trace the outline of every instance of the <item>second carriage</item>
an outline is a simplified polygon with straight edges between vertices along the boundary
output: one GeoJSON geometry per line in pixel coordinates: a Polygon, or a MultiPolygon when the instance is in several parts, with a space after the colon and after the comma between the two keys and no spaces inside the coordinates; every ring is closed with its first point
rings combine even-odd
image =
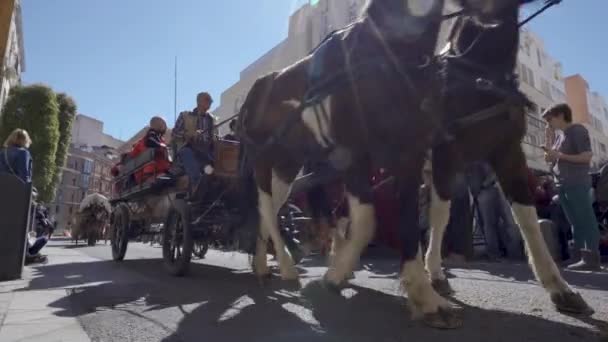
{"type": "MultiPolygon", "coordinates": [[[[178,276],[186,274],[193,254],[203,257],[209,247],[223,250],[253,252],[257,236],[256,228],[247,224],[247,214],[248,210],[242,200],[243,196],[242,157],[239,142],[219,139],[215,141],[213,150],[214,164],[212,173],[205,176],[204,192],[197,192],[195,196],[189,195],[188,176],[172,177],[161,174],[150,174],[144,179],[140,176],[145,168],[163,157],[171,163],[171,157],[167,147],[148,148],[136,157],[125,154],[121,157],[120,167],[115,168],[112,200],[111,237],[112,256],[114,260],[121,261],[125,257],[129,241],[144,236],[151,236],[162,234],[161,242],[164,262],[169,273],[178,276]]],[[[286,204],[281,210],[278,218],[282,233],[288,247],[295,260],[300,260],[305,253],[302,249],[302,233],[306,226],[302,223],[307,220],[294,204],[286,204]]]]}

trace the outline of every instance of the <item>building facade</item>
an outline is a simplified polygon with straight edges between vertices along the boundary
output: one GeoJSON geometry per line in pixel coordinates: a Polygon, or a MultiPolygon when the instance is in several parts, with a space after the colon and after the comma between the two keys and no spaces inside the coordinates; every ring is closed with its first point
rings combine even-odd
{"type": "Polygon", "coordinates": [[[529,166],[535,169],[548,171],[548,166],[544,160],[544,151],[539,147],[545,144],[545,130],[546,124],[542,118],[542,113],[552,105],[566,101],[565,88],[562,72],[562,65],[551,57],[546,50],[542,39],[533,32],[523,28],[520,37],[520,46],[518,54],[517,72],[521,91],[526,94],[533,104],[532,108],[528,115],[528,131],[522,145],[526,154],[529,166]]]}
{"type": "Polygon", "coordinates": [[[104,133],[104,123],[101,121],[91,117],[81,114],[79,114],[75,117],[71,132],[72,138],[72,143],[76,146],[108,146],[116,149],[121,146],[124,142],[111,136],[111,135],[104,133]]]}
{"type": "Polygon", "coordinates": [[[25,69],[25,53],[23,37],[23,28],[22,21],[21,0],[3,0],[0,5],[0,112],[8,99],[10,89],[21,83],[21,74],[25,69]]]}
{"type": "Polygon", "coordinates": [[[80,114],[75,117],[71,132],[72,140],[68,152],[66,165],[61,169],[62,177],[58,186],[54,203],[49,205],[50,212],[57,223],[57,229],[62,230],[69,227],[82,199],[92,193],[99,193],[107,197],[111,196],[111,169],[118,159],[117,148],[125,143],[103,132],[103,122],[88,116],[80,114]]]}
{"type": "MultiPolygon", "coordinates": [[[[224,119],[238,112],[249,90],[257,78],[271,71],[284,68],[306,55],[329,33],[348,24],[356,19],[366,0],[348,0],[340,1],[321,0],[310,1],[289,17],[289,29],[287,38],[250,65],[241,72],[239,81],[222,93],[220,106],[214,112],[220,119],[224,119]]],[[[521,90],[526,94],[533,103],[533,107],[527,116],[528,124],[528,131],[522,145],[530,167],[537,170],[548,171],[548,166],[544,160],[544,152],[541,147],[544,143],[545,129],[546,125],[540,114],[553,104],[566,101],[566,88],[562,72],[562,65],[551,57],[545,48],[541,38],[529,30],[523,28],[521,32],[517,71],[521,90]]],[[[601,101],[592,93],[581,91],[580,97],[589,103],[588,106],[598,119],[605,119],[608,125],[608,112],[599,109],[601,101]]],[[[595,141],[594,146],[601,153],[606,146],[604,141],[598,137],[601,131],[595,132],[591,130],[595,141]]],[[[442,28],[441,37],[447,38],[451,23],[446,23],[442,28]]],[[[587,126],[593,127],[595,121],[589,116],[587,126]]],[[[450,7],[445,10],[450,13],[456,9],[450,7]]],[[[590,112],[585,109],[581,113],[590,112]]],[[[442,48],[441,43],[437,50],[442,48]]]]}
{"type": "Polygon", "coordinates": [[[608,106],[605,99],[598,93],[591,90],[588,83],[583,76],[576,74],[565,78],[565,85],[567,101],[571,108],[573,113],[573,122],[583,124],[589,132],[593,152],[592,167],[595,170],[608,161],[608,139],[607,135],[608,123],[608,106]]]}
{"type": "Polygon", "coordinates": [[[111,169],[118,159],[116,150],[107,146],[97,147],[77,147],[73,144],[69,149],[68,159],[65,166],[62,169],[62,178],[58,188],[55,200],[49,207],[51,215],[56,221],[58,231],[69,228],[82,200],[88,195],[94,193],[100,193],[110,199],[112,182],[111,169]]]}
{"type": "Polygon", "coordinates": [[[298,9],[289,18],[288,36],[281,42],[242,71],[237,82],[221,94],[220,105],[213,113],[219,118],[224,119],[238,112],[249,90],[257,78],[269,72],[282,69],[292,64],[306,55],[312,50],[332,31],[340,28],[355,20],[358,16],[366,0],[345,0],[337,1],[321,0],[319,1],[311,1],[298,9]]]}

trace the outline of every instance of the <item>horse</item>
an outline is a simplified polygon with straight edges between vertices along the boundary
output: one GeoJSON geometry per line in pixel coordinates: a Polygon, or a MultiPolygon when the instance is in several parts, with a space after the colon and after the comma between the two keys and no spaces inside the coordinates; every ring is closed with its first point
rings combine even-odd
{"type": "MultiPolygon", "coordinates": [[[[434,291],[426,274],[419,249],[420,233],[416,212],[421,172],[427,147],[431,144],[437,125],[436,111],[430,111],[436,85],[432,63],[443,15],[444,1],[368,0],[359,19],[349,26],[330,35],[312,53],[285,69],[259,77],[251,88],[239,112],[239,137],[243,145],[248,175],[251,179],[250,203],[259,231],[253,263],[254,272],[261,277],[269,275],[266,257],[266,246],[270,237],[276,250],[282,280],[297,280],[298,274],[277,228],[276,214],[289,195],[291,184],[304,164],[311,160],[328,160],[339,173],[345,184],[350,220],[349,238],[333,259],[322,282],[330,288],[338,288],[350,273],[364,248],[373,237],[375,226],[372,190],[369,182],[372,166],[385,168],[395,175],[398,192],[403,261],[402,282],[415,315],[421,314],[425,322],[436,327],[449,328],[461,325],[449,303],[434,291]],[[414,142],[418,148],[407,148],[414,142]]],[[[467,13],[481,22],[492,20],[498,13],[500,0],[466,0],[463,7],[467,13]]]]}
{"type": "Polygon", "coordinates": [[[71,232],[72,238],[78,245],[78,240],[82,238],[86,238],[88,246],[93,246],[99,238],[101,238],[105,228],[109,222],[112,210],[109,200],[104,196],[96,192],[85,197],[80,204],[79,209],[75,217],[75,221],[71,232]]]}
{"type": "MultiPolygon", "coordinates": [[[[441,248],[443,236],[449,217],[451,185],[457,174],[463,171],[468,162],[487,161],[492,167],[505,194],[513,200],[512,209],[525,241],[529,262],[538,280],[548,292],[553,303],[558,310],[572,313],[591,314],[592,310],[578,293],[574,292],[562,277],[551,255],[541,232],[529,182],[527,163],[521,144],[526,132],[526,111],[531,103],[518,88],[515,71],[519,42],[519,27],[518,22],[520,7],[518,1],[497,1],[500,9],[494,23],[489,26],[479,22],[474,18],[464,16],[457,19],[441,60],[443,90],[437,108],[443,115],[445,138],[432,147],[433,188],[430,213],[431,229],[430,245],[425,256],[426,267],[435,288],[446,294],[453,292],[441,268],[441,248]]],[[[534,0],[525,0],[523,4],[534,0]]]]}

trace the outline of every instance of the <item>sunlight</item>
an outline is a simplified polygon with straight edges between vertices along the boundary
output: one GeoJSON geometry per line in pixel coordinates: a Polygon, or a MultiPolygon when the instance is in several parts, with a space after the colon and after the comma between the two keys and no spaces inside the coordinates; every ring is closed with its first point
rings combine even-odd
{"type": "Polygon", "coordinates": [[[251,297],[244,295],[235,300],[227,310],[222,314],[218,320],[218,322],[224,322],[229,320],[235,317],[245,308],[251,305],[254,305],[255,303],[251,297]]]}

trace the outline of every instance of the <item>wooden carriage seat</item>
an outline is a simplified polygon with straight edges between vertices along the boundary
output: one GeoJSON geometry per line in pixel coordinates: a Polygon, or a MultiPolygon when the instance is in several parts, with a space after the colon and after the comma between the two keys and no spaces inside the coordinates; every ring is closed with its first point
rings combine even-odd
{"type": "Polygon", "coordinates": [[[219,139],[214,143],[214,175],[224,178],[235,179],[239,176],[239,164],[240,146],[239,142],[229,140],[219,139]]]}

